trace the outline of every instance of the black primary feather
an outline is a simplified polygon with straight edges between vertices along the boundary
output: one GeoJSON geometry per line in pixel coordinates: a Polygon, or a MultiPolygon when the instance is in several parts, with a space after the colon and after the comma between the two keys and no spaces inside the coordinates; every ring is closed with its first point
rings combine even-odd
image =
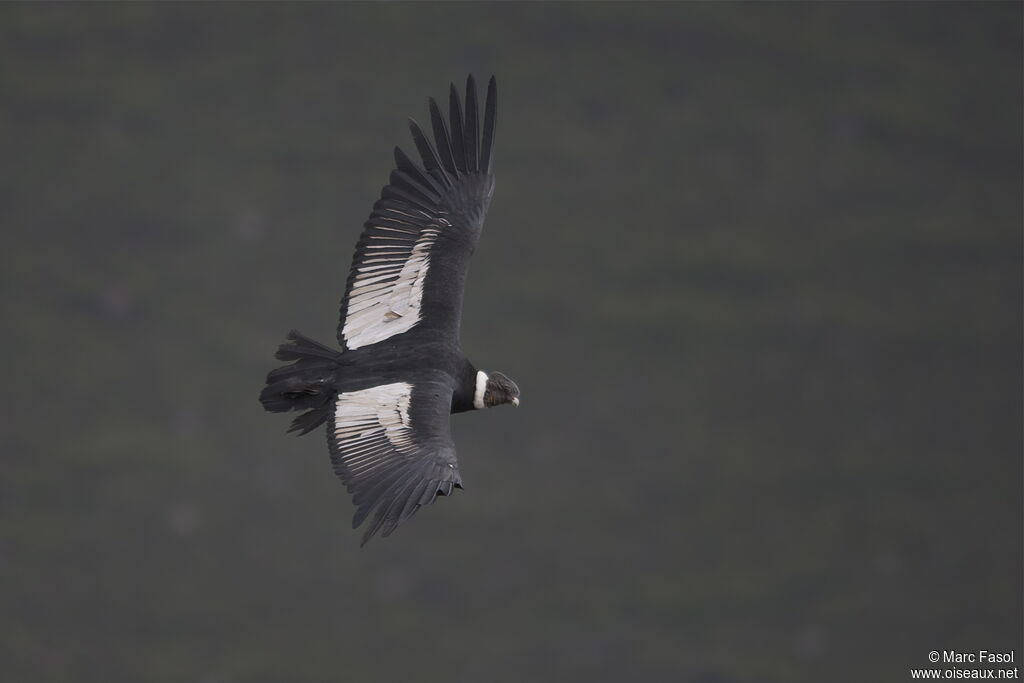
{"type": "Polygon", "coordinates": [[[453,149],[453,155],[456,161],[456,165],[461,173],[467,173],[467,167],[464,140],[465,135],[462,117],[462,106],[460,101],[458,92],[454,84],[451,84],[449,95],[449,112],[451,124],[451,138],[453,149]]]}
{"type": "Polygon", "coordinates": [[[450,173],[454,175],[458,175],[458,170],[456,166],[452,151],[451,142],[443,117],[434,99],[430,97],[429,102],[429,107],[436,148],[445,169],[450,173]]]}
{"type": "Polygon", "coordinates": [[[476,89],[475,81],[471,75],[467,78],[466,93],[466,111],[464,125],[465,129],[464,138],[465,153],[467,164],[467,172],[475,174],[479,169],[478,144],[479,140],[476,89]]]}
{"type": "Polygon", "coordinates": [[[480,170],[484,173],[490,173],[493,159],[493,149],[497,107],[496,81],[493,75],[489,81],[486,99],[484,119],[480,170]]]}

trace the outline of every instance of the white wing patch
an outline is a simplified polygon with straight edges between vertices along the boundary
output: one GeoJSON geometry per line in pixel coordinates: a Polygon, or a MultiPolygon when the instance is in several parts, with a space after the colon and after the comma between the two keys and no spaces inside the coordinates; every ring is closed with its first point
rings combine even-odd
{"type": "Polygon", "coordinates": [[[412,431],[409,419],[409,407],[412,385],[405,383],[393,383],[357,391],[340,393],[335,408],[334,435],[345,452],[349,467],[358,468],[360,463],[377,457],[393,449],[401,453],[409,453],[416,450],[411,438],[412,431]]]}
{"type": "MultiPolygon", "coordinates": [[[[350,349],[376,343],[409,330],[420,321],[423,289],[429,266],[430,251],[440,231],[439,227],[429,226],[417,234],[393,229],[377,228],[388,231],[387,238],[370,235],[370,239],[387,240],[382,245],[368,244],[364,257],[358,266],[349,295],[343,333],[346,346],[350,349]]],[[[439,219],[440,224],[448,223],[443,219],[439,219]]]]}

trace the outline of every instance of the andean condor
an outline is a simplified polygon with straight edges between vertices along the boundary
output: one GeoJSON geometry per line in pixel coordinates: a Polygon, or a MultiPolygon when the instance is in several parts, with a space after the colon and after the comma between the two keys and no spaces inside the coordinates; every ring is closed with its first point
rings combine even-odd
{"type": "Polygon", "coordinates": [[[465,278],[495,185],[492,167],[496,111],[496,84],[493,76],[488,85],[481,135],[475,83],[471,75],[467,81],[464,110],[454,84],[450,89],[448,122],[433,99],[429,100],[434,145],[412,119],[409,128],[423,164],[421,168],[396,146],[395,165],[358,242],[341,305],[337,336],[341,352],[292,331],[274,357],[291,363],[270,372],[259,400],[271,412],[303,410],[288,430],[304,434],[325,423],[332,464],[357,505],[353,529],[374,513],[361,542],[365,544],[379,529],[385,537],[421,507],[462,486],[448,414],[519,402],[519,387],[502,373],[479,371],[463,354],[460,343],[460,324],[465,278]]]}

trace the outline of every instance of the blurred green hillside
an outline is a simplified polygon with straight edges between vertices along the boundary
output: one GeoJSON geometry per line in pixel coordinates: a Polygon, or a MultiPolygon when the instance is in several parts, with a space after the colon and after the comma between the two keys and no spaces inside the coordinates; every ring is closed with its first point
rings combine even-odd
{"type": "Polygon", "coordinates": [[[1020,3],[514,4],[0,4],[0,267],[5,381],[0,486],[0,679],[22,683],[139,681],[147,683],[649,681],[731,683],[907,680],[931,650],[1020,650],[1022,635],[1022,15],[1020,3]],[[353,247],[399,144],[411,152],[405,118],[426,119],[426,100],[470,72],[499,78],[497,190],[467,290],[462,345],[478,367],[506,371],[523,389],[523,406],[453,419],[466,488],[359,551],[348,494],[332,476],[323,436],[286,437],[287,419],[263,413],[256,399],[275,347],[291,327],[330,342],[353,247]]]}

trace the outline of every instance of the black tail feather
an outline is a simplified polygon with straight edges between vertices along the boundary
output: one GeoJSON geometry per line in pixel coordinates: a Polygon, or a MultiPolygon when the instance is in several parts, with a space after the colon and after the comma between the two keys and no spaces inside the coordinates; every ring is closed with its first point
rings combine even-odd
{"type": "Polygon", "coordinates": [[[304,359],[311,356],[329,360],[336,360],[340,353],[335,350],[305,336],[293,328],[288,335],[288,339],[293,343],[280,345],[275,355],[278,360],[289,361],[304,359]]]}
{"type": "Polygon", "coordinates": [[[297,432],[297,436],[301,436],[313,430],[326,422],[328,415],[329,406],[325,406],[321,408],[310,410],[293,419],[287,433],[297,432]]]}
{"type": "Polygon", "coordinates": [[[291,364],[277,368],[268,374],[265,386],[260,395],[260,401],[264,408],[271,412],[285,412],[293,410],[307,411],[294,419],[288,431],[304,434],[323,424],[327,419],[333,392],[333,387],[342,354],[293,330],[287,335],[291,343],[282,344],[275,355],[278,360],[293,362],[291,364]]]}
{"type": "Polygon", "coordinates": [[[267,384],[270,384],[285,380],[290,378],[309,374],[312,370],[322,370],[325,374],[334,369],[336,365],[327,361],[305,363],[300,365],[296,363],[279,367],[268,373],[266,380],[267,384]]]}

